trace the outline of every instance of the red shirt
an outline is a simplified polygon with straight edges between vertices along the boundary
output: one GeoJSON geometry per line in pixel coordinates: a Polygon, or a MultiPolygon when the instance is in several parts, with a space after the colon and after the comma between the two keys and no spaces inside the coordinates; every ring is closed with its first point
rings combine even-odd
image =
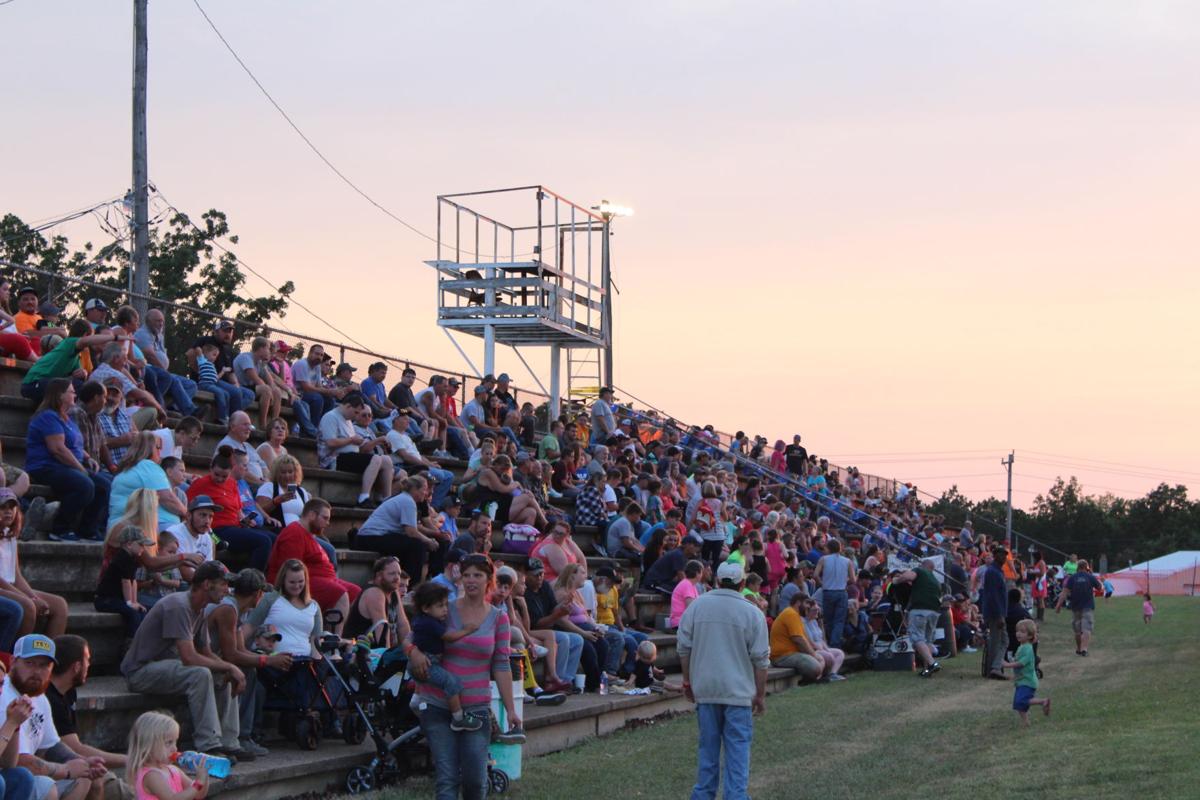
{"type": "Polygon", "coordinates": [[[315,542],[313,534],[300,522],[294,522],[284,527],[271,549],[266,571],[268,582],[273,584],[279,569],[286,560],[297,559],[304,563],[308,569],[311,581],[336,579],[336,571],[322,548],[315,542]]]}
{"type": "Polygon", "coordinates": [[[218,485],[210,475],[204,475],[193,482],[189,488],[187,494],[189,501],[200,495],[208,495],[222,510],[214,513],[212,527],[215,529],[225,527],[241,527],[242,506],[237,482],[230,477],[218,485]]]}

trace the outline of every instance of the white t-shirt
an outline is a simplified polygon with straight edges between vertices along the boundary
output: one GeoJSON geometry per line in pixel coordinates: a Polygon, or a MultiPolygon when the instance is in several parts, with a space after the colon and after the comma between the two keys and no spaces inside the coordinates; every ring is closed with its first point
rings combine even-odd
{"type": "Polygon", "coordinates": [[[294,656],[309,656],[312,651],[311,638],[315,620],[320,608],[316,601],[311,601],[304,609],[299,609],[280,596],[271,606],[264,624],[274,624],[282,637],[278,645],[277,652],[289,653],[294,656]]]}
{"type": "MultiPolygon", "coordinates": [[[[303,492],[303,488],[299,486],[295,497],[281,505],[280,509],[283,514],[285,524],[290,524],[299,520],[304,505],[306,501],[307,493],[303,492]]],[[[275,486],[273,482],[269,481],[260,486],[256,494],[257,497],[261,497],[271,500],[275,497],[275,486]]],[[[281,494],[286,492],[287,486],[282,484],[279,488],[281,494]]]]}
{"type": "Polygon", "coordinates": [[[417,403],[417,407],[423,412],[427,412],[430,410],[436,410],[440,408],[441,402],[435,391],[432,387],[428,387],[415,394],[414,399],[417,403]],[[426,406],[426,398],[430,399],[428,409],[426,406]]]}
{"type": "Polygon", "coordinates": [[[616,504],[618,501],[614,488],[610,485],[606,484],[604,488],[603,499],[606,504],[616,504]]]}
{"type": "Polygon", "coordinates": [[[162,457],[173,456],[179,458],[183,458],[183,449],[181,445],[177,445],[174,437],[173,430],[165,427],[153,430],[152,432],[163,441],[162,452],[162,457]]]}
{"type": "Polygon", "coordinates": [[[351,443],[347,443],[335,449],[330,449],[326,442],[335,439],[342,439],[354,436],[354,427],[350,420],[346,419],[339,408],[334,408],[321,417],[318,428],[318,438],[320,463],[323,468],[329,469],[334,466],[338,454],[359,452],[358,446],[351,443]]]}
{"type": "Polygon", "coordinates": [[[399,464],[408,463],[399,457],[399,453],[403,452],[408,454],[415,459],[420,459],[421,455],[418,449],[408,435],[394,430],[386,432],[386,439],[391,449],[392,456],[394,461],[399,464]]]}
{"type": "Polygon", "coordinates": [[[205,534],[195,538],[184,521],[165,529],[175,537],[179,544],[178,553],[185,554],[197,553],[203,556],[205,561],[214,561],[214,543],[211,535],[205,534]]]}
{"type": "MultiPolygon", "coordinates": [[[[19,754],[32,755],[40,750],[52,747],[59,742],[60,738],[54,725],[49,700],[43,695],[29,698],[33,707],[33,713],[19,728],[19,754]]],[[[0,705],[6,709],[12,701],[21,696],[12,685],[10,679],[6,677],[0,692],[0,705]]]]}
{"type": "Polygon", "coordinates": [[[18,542],[18,537],[14,536],[0,540],[0,578],[11,584],[15,582],[16,577],[18,542]]]}

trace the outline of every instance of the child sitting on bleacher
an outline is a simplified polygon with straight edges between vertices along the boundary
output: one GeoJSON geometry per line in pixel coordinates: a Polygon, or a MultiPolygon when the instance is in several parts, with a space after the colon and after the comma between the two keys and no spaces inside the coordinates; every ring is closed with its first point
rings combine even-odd
{"type": "Polygon", "coordinates": [[[155,543],[146,537],[140,529],[134,526],[128,526],[118,536],[119,547],[102,570],[94,596],[94,606],[97,611],[117,613],[122,617],[126,627],[127,642],[133,638],[147,610],[139,601],[137,595],[137,563],[145,547],[155,543]]]}
{"type": "Polygon", "coordinates": [[[762,578],[756,573],[751,572],[745,575],[745,584],[741,594],[750,602],[762,611],[765,615],[767,611],[769,603],[760,591],[763,583],[762,578]]]}
{"type": "Polygon", "coordinates": [[[534,659],[545,659],[547,683],[556,687],[563,686],[554,676],[554,665],[548,649],[526,635],[524,628],[520,625],[514,601],[514,592],[517,581],[517,573],[513,568],[505,565],[496,570],[496,585],[490,600],[493,605],[505,611],[510,621],[510,652],[515,655],[520,655],[524,663],[524,689],[529,696],[533,697],[538,705],[557,705],[566,700],[564,694],[543,690],[539,685],[534,674],[534,659]]]}
{"type": "MultiPolygon", "coordinates": [[[[182,577],[180,571],[175,567],[154,571],[139,566],[137,573],[139,602],[149,610],[158,600],[180,589],[182,585],[182,577]]],[[[171,532],[163,531],[158,536],[158,556],[172,556],[177,555],[179,548],[178,540],[171,532]]]]}

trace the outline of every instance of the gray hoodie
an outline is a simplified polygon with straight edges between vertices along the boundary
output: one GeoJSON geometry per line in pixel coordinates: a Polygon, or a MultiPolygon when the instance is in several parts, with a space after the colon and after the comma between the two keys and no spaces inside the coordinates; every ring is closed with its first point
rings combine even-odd
{"type": "Polygon", "coordinates": [[[729,589],[717,589],[706,593],[693,601],[683,613],[678,630],[677,651],[681,657],[690,656],[690,682],[696,702],[750,707],[756,692],[755,669],[766,669],[769,664],[769,639],[764,614],[737,592],[729,589]]]}

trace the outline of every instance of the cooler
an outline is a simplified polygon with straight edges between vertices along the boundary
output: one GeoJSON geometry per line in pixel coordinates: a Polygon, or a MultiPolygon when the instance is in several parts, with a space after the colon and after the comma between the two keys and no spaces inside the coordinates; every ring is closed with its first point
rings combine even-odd
{"type": "MultiPolygon", "coordinates": [[[[489,754],[495,762],[495,768],[506,773],[510,780],[518,780],[521,776],[523,746],[519,744],[506,744],[494,742],[489,745],[489,754]]],[[[523,659],[517,657],[510,660],[512,668],[514,705],[521,710],[524,697],[524,664],[523,659]]],[[[492,680],[490,684],[491,694],[491,713],[502,731],[508,728],[507,713],[502,703],[496,682],[492,680]]]]}

